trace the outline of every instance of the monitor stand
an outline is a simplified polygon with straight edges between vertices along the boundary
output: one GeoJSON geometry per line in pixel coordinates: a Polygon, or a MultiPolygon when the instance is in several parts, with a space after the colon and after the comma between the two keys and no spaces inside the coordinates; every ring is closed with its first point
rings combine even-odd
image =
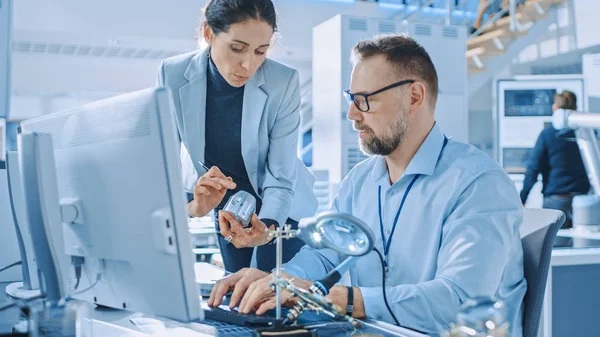
{"type": "Polygon", "coordinates": [[[23,282],[15,282],[8,285],[5,290],[7,295],[15,299],[27,300],[40,295],[41,291],[38,289],[25,289],[23,282]]]}

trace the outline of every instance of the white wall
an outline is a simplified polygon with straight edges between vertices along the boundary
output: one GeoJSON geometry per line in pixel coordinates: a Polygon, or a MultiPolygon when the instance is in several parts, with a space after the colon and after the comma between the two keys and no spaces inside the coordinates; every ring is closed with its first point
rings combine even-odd
{"type": "Polygon", "coordinates": [[[519,54],[518,63],[526,63],[556,56],[557,55],[570,52],[578,49],[577,42],[577,34],[576,29],[579,24],[575,19],[575,15],[573,7],[575,3],[580,3],[583,1],[571,1],[558,6],[556,14],[556,23],[550,26],[547,33],[536,43],[526,48],[519,54]]]}
{"type": "MultiPolygon", "coordinates": [[[[181,53],[195,49],[194,32],[200,20],[200,12],[206,1],[200,0],[180,0],[169,2],[154,0],[108,0],[97,2],[74,0],[19,0],[15,2],[14,36],[15,46],[12,75],[13,92],[26,93],[25,97],[15,97],[13,118],[33,115],[33,110],[25,111],[23,107],[32,105],[46,107],[30,94],[39,91],[43,97],[38,100],[47,101],[49,96],[73,92],[85,93],[106,92],[127,92],[155,85],[156,70],[161,58],[167,55],[181,53]],[[140,51],[148,50],[162,57],[144,58],[107,57],[111,49],[129,49],[140,51]],[[64,52],[70,47],[75,48],[75,56],[64,52]],[[86,48],[93,51],[84,55],[76,55],[86,48]],[[102,53],[106,50],[102,56],[92,56],[94,52],[102,53]]],[[[298,69],[301,83],[309,82],[312,77],[312,27],[339,13],[375,17],[388,17],[403,13],[404,6],[380,4],[350,0],[277,0],[275,4],[278,15],[279,28],[277,41],[270,52],[271,57],[298,69]]],[[[424,11],[414,17],[419,20],[442,21],[446,12],[442,9],[424,11]]],[[[310,104],[311,97],[310,92],[302,98],[306,104],[310,104]]],[[[455,12],[456,22],[462,19],[460,12],[455,12]]],[[[443,5],[446,1],[439,0],[437,5],[443,5]]]]}
{"type": "MultiPolygon", "coordinates": [[[[352,15],[368,17],[389,18],[393,16],[398,20],[408,13],[415,11],[417,7],[411,7],[407,9],[402,5],[387,3],[380,3],[349,0],[276,0],[276,8],[278,13],[281,38],[279,48],[272,53],[275,58],[294,66],[298,62],[310,62],[312,54],[312,28],[317,25],[338,14],[352,15]]],[[[440,8],[424,10],[410,19],[431,22],[443,22],[447,11],[442,8],[447,1],[438,0],[434,3],[440,8]]],[[[453,15],[453,23],[462,22],[465,14],[461,11],[455,11],[453,15]]],[[[308,70],[312,67],[300,67],[301,79],[310,75],[303,75],[304,69],[308,70]]],[[[467,10],[475,10],[476,3],[471,1],[467,10]]],[[[469,18],[473,18],[473,14],[469,14],[469,18]]]]}
{"type": "MultiPolygon", "coordinates": [[[[140,44],[135,40],[145,39],[157,49],[193,49],[193,36],[200,19],[201,9],[205,2],[201,0],[180,0],[169,2],[154,0],[130,0],[126,1],[110,0],[95,2],[72,0],[20,0],[16,2],[14,26],[17,40],[50,40],[64,43],[73,42],[77,44],[105,44],[110,45],[116,42],[123,44],[140,44]]],[[[311,77],[305,73],[311,68],[310,64],[312,45],[312,27],[337,14],[348,14],[379,17],[388,17],[400,13],[404,6],[380,4],[358,1],[276,0],[278,15],[280,37],[272,51],[272,57],[294,66],[298,65],[301,71],[301,79],[311,77]]],[[[443,20],[446,11],[442,9],[424,11],[414,17],[420,20],[443,20]]],[[[16,76],[20,76],[18,68],[16,76]]],[[[458,11],[455,16],[461,16],[458,11]]]]}
{"type": "MultiPolygon", "coordinates": [[[[493,118],[495,102],[495,96],[493,92],[492,80],[469,97],[469,142],[483,151],[487,153],[495,159],[494,148],[494,122],[493,118]]],[[[504,69],[495,75],[499,78],[511,77],[511,68],[508,64],[504,69]]]]}
{"type": "Polygon", "coordinates": [[[143,0],[113,0],[91,1],[69,0],[16,0],[15,5],[14,27],[16,31],[67,33],[80,36],[113,38],[121,36],[132,36],[177,39],[191,38],[200,16],[204,1],[200,0],[179,0],[175,1],[143,0]]]}
{"type": "Polygon", "coordinates": [[[600,34],[598,34],[598,13],[600,13],[600,1],[580,0],[572,0],[574,15],[577,18],[575,28],[577,39],[577,47],[581,49],[595,46],[600,44],[600,34]]]}

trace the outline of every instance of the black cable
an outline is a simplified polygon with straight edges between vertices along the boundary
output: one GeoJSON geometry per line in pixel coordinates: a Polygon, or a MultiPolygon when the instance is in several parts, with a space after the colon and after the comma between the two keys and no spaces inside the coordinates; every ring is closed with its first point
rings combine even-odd
{"type": "Polygon", "coordinates": [[[384,261],[383,256],[380,251],[376,248],[374,248],[374,250],[378,255],[380,259],[381,263],[382,271],[382,290],[385,304],[394,321],[397,326],[400,326],[399,322],[393,312],[388,302],[386,293],[385,270],[385,265],[384,261]]]}
{"type": "Polygon", "coordinates": [[[0,268],[0,272],[4,271],[15,266],[21,265],[23,263],[20,261],[16,261],[18,262],[15,262],[7,266],[0,268]]]}
{"type": "Polygon", "coordinates": [[[76,285],[75,283],[74,289],[77,290],[80,283],[81,277],[81,266],[77,267],[75,267],[76,281],[76,285]]]}
{"type": "Polygon", "coordinates": [[[82,272],[82,267],[85,262],[85,261],[84,257],[78,256],[71,256],[71,262],[74,267],[76,280],[76,285],[75,283],[74,289],[77,290],[80,283],[81,276],[82,272]]]}
{"type": "Polygon", "coordinates": [[[95,282],[87,288],[81,290],[76,292],[66,298],[70,298],[72,296],[81,294],[90,290],[96,286],[99,282],[101,278],[101,276],[99,275],[97,275],[95,282]]]}

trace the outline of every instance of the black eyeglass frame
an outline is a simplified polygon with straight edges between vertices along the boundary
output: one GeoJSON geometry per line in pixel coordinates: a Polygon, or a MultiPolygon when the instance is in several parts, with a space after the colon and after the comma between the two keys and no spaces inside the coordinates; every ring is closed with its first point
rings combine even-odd
{"type": "Polygon", "coordinates": [[[405,80],[398,82],[392,84],[368,94],[358,93],[353,94],[348,90],[344,91],[345,96],[349,103],[353,102],[359,111],[364,112],[369,112],[370,108],[368,97],[373,96],[380,93],[399,86],[406,84],[411,84],[417,81],[409,79],[410,80],[405,80]],[[355,99],[356,96],[360,96],[364,98],[367,106],[367,110],[362,110],[359,105],[355,99]]]}

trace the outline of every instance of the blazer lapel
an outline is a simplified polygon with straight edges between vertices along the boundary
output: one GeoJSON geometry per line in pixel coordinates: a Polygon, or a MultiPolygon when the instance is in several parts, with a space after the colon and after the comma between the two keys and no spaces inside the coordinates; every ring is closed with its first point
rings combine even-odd
{"type": "Polygon", "coordinates": [[[199,53],[193,58],[185,72],[184,76],[189,82],[181,87],[179,91],[182,113],[183,125],[185,134],[185,138],[188,142],[187,146],[192,158],[204,162],[205,144],[205,128],[207,77],[206,72],[208,63],[207,50],[199,53]]]}
{"type": "Polygon", "coordinates": [[[256,191],[258,192],[258,179],[257,175],[259,151],[258,145],[259,133],[259,129],[268,95],[259,87],[265,83],[264,73],[261,66],[253,77],[245,84],[242,115],[242,130],[241,134],[242,144],[242,155],[249,178],[256,191]]]}

